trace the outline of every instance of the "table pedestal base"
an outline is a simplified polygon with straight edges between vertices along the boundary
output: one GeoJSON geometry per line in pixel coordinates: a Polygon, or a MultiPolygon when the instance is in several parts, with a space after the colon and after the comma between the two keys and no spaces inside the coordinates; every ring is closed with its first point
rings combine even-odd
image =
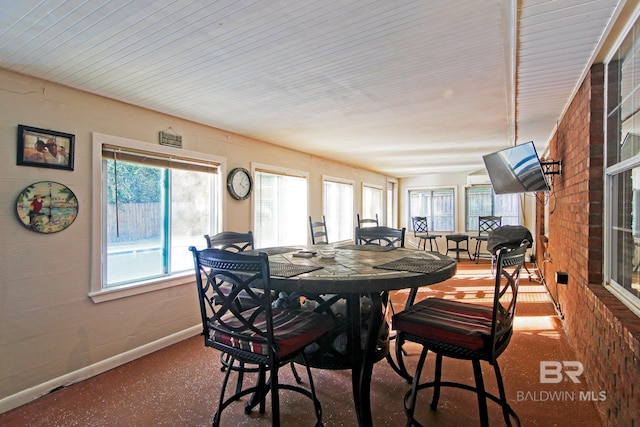
{"type": "Polygon", "coordinates": [[[331,332],[317,342],[318,347],[311,347],[304,352],[310,367],[322,369],[352,369],[352,386],[356,413],[359,426],[371,426],[370,384],[374,364],[387,356],[389,352],[389,326],[385,319],[385,310],[388,302],[385,293],[330,295],[306,297],[318,304],[313,310],[333,314],[337,327],[331,332]]]}
{"type": "Polygon", "coordinates": [[[450,250],[456,252],[456,260],[460,261],[460,252],[466,252],[471,260],[471,255],[469,249],[469,235],[453,234],[446,236],[447,250],[447,256],[450,250]],[[461,247],[459,243],[466,242],[466,247],[461,247]],[[450,242],[455,243],[455,247],[450,247],[450,242]]]}

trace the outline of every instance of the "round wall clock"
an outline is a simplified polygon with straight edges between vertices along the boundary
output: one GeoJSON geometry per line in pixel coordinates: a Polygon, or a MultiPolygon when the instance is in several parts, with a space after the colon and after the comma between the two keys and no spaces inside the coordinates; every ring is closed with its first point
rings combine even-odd
{"type": "Polygon", "coordinates": [[[250,173],[245,168],[234,168],[229,173],[227,179],[227,189],[232,197],[237,200],[242,200],[246,199],[250,196],[252,189],[252,181],[250,173]]]}
{"type": "Polygon", "coordinates": [[[18,217],[23,225],[34,232],[45,233],[53,233],[61,231],[70,226],[76,218],[78,213],[78,201],[75,195],[69,188],[62,184],[50,181],[41,181],[28,186],[19,194],[16,204],[18,217]]]}

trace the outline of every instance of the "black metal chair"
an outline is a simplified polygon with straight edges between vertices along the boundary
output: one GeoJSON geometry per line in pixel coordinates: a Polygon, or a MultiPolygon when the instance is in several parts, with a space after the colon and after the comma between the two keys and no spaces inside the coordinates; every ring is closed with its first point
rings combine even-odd
{"type": "Polygon", "coordinates": [[[313,245],[320,244],[328,244],[328,238],[325,215],[322,216],[322,221],[313,221],[311,216],[309,216],[309,221],[311,240],[313,245]]]}
{"type": "Polygon", "coordinates": [[[227,250],[234,252],[242,252],[246,250],[254,250],[254,240],[252,231],[248,231],[247,233],[243,233],[231,231],[225,231],[212,236],[204,235],[208,248],[215,248],[227,250]]]}
{"type": "MultiPolygon", "coordinates": [[[[530,249],[533,245],[534,240],[530,231],[526,227],[517,225],[506,225],[497,228],[489,232],[489,236],[487,242],[487,249],[493,256],[497,251],[497,249],[505,247],[511,249],[518,247],[521,243],[526,241],[530,249]]],[[[525,263],[523,267],[529,276],[529,281],[532,281],[532,274],[525,263]]]]}
{"type": "MultiPolygon", "coordinates": [[[[500,227],[501,226],[502,216],[480,216],[478,222],[479,220],[478,229],[478,236],[472,236],[471,238],[476,240],[475,248],[473,258],[477,264],[481,256],[481,252],[480,251],[482,242],[487,242],[490,232],[500,227]]],[[[495,259],[494,255],[489,253],[492,261],[492,270],[495,259]]]]}
{"type": "Polygon", "coordinates": [[[317,425],[322,425],[322,413],[320,403],[316,396],[311,371],[306,361],[304,348],[315,341],[334,327],[333,319],[329,315],[299,309],[273,308],[268,255],[264,253],[249,255],[217,249],[206,249],[199,251],[194,247],[189,247],[193,254],[205,345],[230,355],[231,364],[244,363],[258,365],[258,380],[255,386],[247,387],[226,398],[226,390],[231,369],[227,370],[222,385],[217,409],[213,418],[213,426],[219,426],[223,410],[241,397],[252,394],[252,400],[245,404],[245,413],[249,413],[258,404],[260,414],[265,412],[266,393],[271,393],[272,425],[280,426],[279,391],[284,389],[302,394],[313,402],[317,425]],[[305,364],[309,381],[309,390],[297,385],[279,383],[279,367],[294,360],[298,360],[305,364]],[[251,309],[242,309],[238,302],[240,294],[250,298],[253,303],[251,309]],[[231,284],[233,291],[229,294],[221,291],[221,284],[231,284]]]}
{"type": "Polygon", "coordinates": [[[378,226],[376,227],[356,227],[355,232],[355,243],[358,245],[372,245],[405,247],[404,237],[405,239],[406,228],[396,229],[384,226],[378,226]]]}
{"type": "Polygon", "coordinates": [[[437,242],[437,238],[443,237],[442,235],[432,234],[429,231],[428,225],[428,221],[426,217],[416,216],[412,217],[412,221],[414,236],[419,239],[419,243],[418,247],[420,250],[420,244],[425,251],[426,249],[426,242],[429,241],[430,245],[430,250],[433,251],[433,246],[435,243],[436,251],[439,252],[439,250],[437,242]]]}
{"type": "MultiPolygon", "coordinates": [[[[208,248],[214,248],[221,249],[233,252],[241,252],[254,249],[254,241],[252,231],[245,233],[230,231],[225,231],[212,236],[208,235],[204,235],[208,248]]],[[[236,391],[240,392],[244,378],[244,373],[254,372],[258,372],[257,367],[248,367],[243,364],[236,366],[230,365],[230,354],[220,353],[221,370],[223,371],[228,368],[238,372],[236,391]]],[[[228,295],[232,290],[231,284],[220,284],[220,291],[228,295]]],[[[244,298],[239,298],[238,300],[242,307],[248,308],[251,304],[249,299],[244,298]]]]}
{"type": "MultiPolygon", "coordinates": [[[[230,251],[236,253],[254,249],[254,242],[252,230],[245,233],[230,231],[225,231],[212,236],[204,235],[208,248],[215,248],[230,251]]],[[[259,372],[257,367],[246,366],[243,362],[236,365],[230,364],[230,355],[223,353],[220,356],[221,370],[232,369],[238,373],[236,392],[241,391],[245,373],[250,373],[259,372]]],[[[238,302],[243,309],[251,308],[252,304],[251,299],[241,294],[238,298],[238,302]]],[[[222,283],[220,286],[220,291],[228,295],[232,290],[232,285],[228,283],[222,283]]],[[[301,384],[301,378],[298,373],[293,362],[291,364],[292,372],[297,382],[301,384]]]]}
{"type": "Polygon", "coordinates": [[[507,425],[511,425],[511,418],[520,426],[519,417],[508,404],[498,363],[498,358],[506,349],[512,336],[520,272],[523,265],[528,242],[524,241],[516,250],[503,247],[498,250],[496,268],[496,275],[492,306],[462,302],[451,299],[429,298],[412,305],[392,318],[392,326],[400,340],[421,344],[423,348],[412,380],[413,385],[404,398],[405,411],[408,417],[407,425],[421,425],[414,417],[418,391],[428,388],[434,388],[430,409],[436,410],[440,395],[441,387],[453,387],[475,392],[477,396],[481,426],[488,426],[487,397],[500,405],[507,425]],[[475,387],[468,384],[442,381],[442,367],[443,357],[472,361],[475,383],[475,387]],[[485,391],[480,361],[486,361],[494,368],[499,392],[499,397],[485,391]],[[436,354],[435,377],[433,381],[420,383],[420,377],[429,350],[436,354]]]}
{"type": "MultiPolygon", "coordinates": [[[[406,228],[396,229],[382,226],[377,227],[363,227],[365,228],[356,227],[355,232],[355,243],[358,245],[376,245],[386,247],[405,247],[404,239],[405,239],[406,228]]],[[[400,375],[406,378],[407,376],[401,354],[398,358],[398,362],[394,361],[390,353],[388,353],[386,358],[391,367],[400,375]]],[[[389,319],[389,309],[392,315],[395,311],[389,296],[388,292],[384,292],[381,297],[385,309],[384,316],[385,319],[389,319]]],[[[397,338],[389,333],[389,328],[388,321],[384,321],[382,325],[379,334],[382,340],[394,340],[397,338]]],[[[417,290],[412,290],[408,298],[412,301],[415,297],[417,290]]],[[[397,348],[402,346],[400,342],[396,342],[397,348]]]]}
{"type": "Polygon", "coordinates": [[[375,218],[361,218],[359,213],[358,215],[357,213],[357,221],[358,227],[375,227],[379,226],[379,223],[378,214],[375,215],[375,218]]]}

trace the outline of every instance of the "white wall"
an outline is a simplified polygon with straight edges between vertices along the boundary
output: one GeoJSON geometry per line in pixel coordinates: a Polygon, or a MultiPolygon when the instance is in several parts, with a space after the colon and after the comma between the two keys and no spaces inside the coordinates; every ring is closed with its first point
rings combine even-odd
{"type": "MultiPolygon", "coordinates": [[[[96,304],[89,298],[91,227],[91,134],[95,132],[148,142],[151,147],[158,142],[158,132],[171,128],[183,136],[183,149],[226,157],[228,169],[240,166],[249,169],[251,161],[310,171],[310,216],[322,215],[322,174],[355,180],[355,200],[361,200],[361,182],[386,186],[385,176],[247,138],[227,132],[85,93],[0,69],[0,240],[0,397],[0,413],[5,411],[65,383],[73,382],[198,332],[199,316],[194,286],[180,286],[122,299],[96,304]],[[64,231],[48,235],[31,232],[19,223],[16,214],[16,198],[25,186],[44,180],[57,181],[69,187],[79,199],[79,214],[74,223],[64,231]],[[75,171],[67,171],[16,165],[17,128],[20,124],[75,134],[75,171]]],[[[227,196],[224,228],[230,230],[250,230],[252,225],[250,203],[236,201],[227,196]]]]}

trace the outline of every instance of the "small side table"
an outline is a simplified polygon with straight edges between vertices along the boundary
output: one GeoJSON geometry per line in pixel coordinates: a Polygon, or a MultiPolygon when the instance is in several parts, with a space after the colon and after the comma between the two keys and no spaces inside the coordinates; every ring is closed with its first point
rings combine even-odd
{"type": "Polygon", "coordinates": [[[446,255],[450,250],[456,252],[456,260],[460,261],[460,252],[467,252],[470,260],[472,259],[469,250],[469,236],[465,234],[452,234],[446,236],[447,250],[446,255]],[[460,242],[465,242],[466,247],[460,247],[460,242]],[[451,247],[450,242],[455,243],[455,247],[451,247]]]}

